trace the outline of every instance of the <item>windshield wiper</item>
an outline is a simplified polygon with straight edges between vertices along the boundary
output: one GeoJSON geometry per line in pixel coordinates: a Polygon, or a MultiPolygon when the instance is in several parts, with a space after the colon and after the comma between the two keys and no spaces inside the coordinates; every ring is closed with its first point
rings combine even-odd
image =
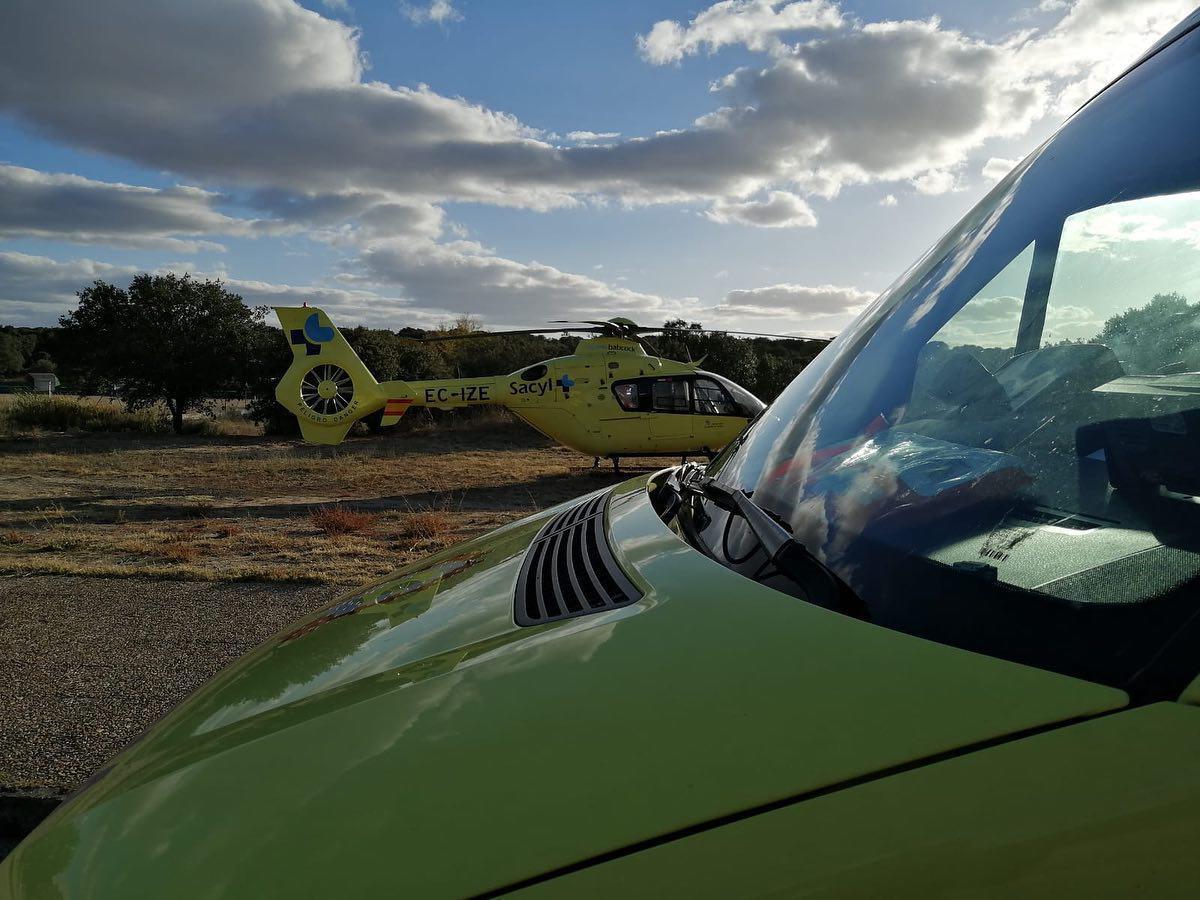
{"type": "Polygon", "coordinates": [[[758,541],[768,561],[756,572],[755,580],[770,567],[800,587],[807,599],[815,604],[860,618],[868,618],[866,605],[818,559],[781,524],[753,500],[745,491],[720,484],[715,478],[705,475],[698,465],[692,464],[677,471],[674,486],[681,495],[688,494],[707,500],[731,515],[740,516],[758,541]]]}

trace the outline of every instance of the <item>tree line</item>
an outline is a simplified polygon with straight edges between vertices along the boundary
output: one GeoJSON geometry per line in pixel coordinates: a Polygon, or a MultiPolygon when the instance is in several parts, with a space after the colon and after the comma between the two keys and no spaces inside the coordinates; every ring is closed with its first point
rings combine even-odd
{"type": "MultiPolygon", "coordinates": [[[[126,288],[99,280],[77,292],[78,304],[53,327],[36,328],[0,326],[0,375],[16,376],[33,371],[54,371],[80,393],[115,396],[134,409],[164,404],[177,434],[182,431],[185,414],[203,410],[214,397],[247,398],[251,416],[274,432],[293,430],[295,421],[274,402],[274,385],[291,362],[291,351],[266,307],[250,307],[218,281],[178,275],[137,275],[126,288]]],[[[348,327],[341,332],[378,380],[413,380],[505,374],[542,360],[572,354],[579,340],[576,336],[502,335],[421,345],[403,339],[479,331],[478,322],[462,317],[437,330],[348,327]]],[[[738,338],[719,331],[703,332],[699,323],[667,321],[663,334],[649,338],[654,349],[667,358],[702,360],[704,369],[726,376],[769,403],[825,345],[819,341],[738,338]]]]}

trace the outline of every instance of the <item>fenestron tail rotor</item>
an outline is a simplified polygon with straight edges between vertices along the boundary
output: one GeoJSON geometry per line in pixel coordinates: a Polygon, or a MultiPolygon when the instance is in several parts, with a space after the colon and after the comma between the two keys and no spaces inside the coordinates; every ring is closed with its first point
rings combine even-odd
{"type": "Polygon", "coordinates": [[[316,414],[326,416],[340,413],[349,406],[354,396],[354,387],[352,377],[340,366],[329,364],[321,364],[313,367],[301,378],[300,389],[300,398],[306,407],[316,414]]]}

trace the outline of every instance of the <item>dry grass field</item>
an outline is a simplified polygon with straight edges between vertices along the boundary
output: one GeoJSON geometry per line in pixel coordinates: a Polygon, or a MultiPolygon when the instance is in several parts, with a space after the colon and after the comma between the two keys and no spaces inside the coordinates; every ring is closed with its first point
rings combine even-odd
{"type": "Polygon", "coordinates": [[[590,461],[512,424],[474,429],[429,430],[351,441],[332,451],[264,438],[135,436],[43,437],[0,443],[0,575],[43,574],[152,577],[190,580],[352,583],[383,573],[411,559],[589,490],[611,475],[589,471],[590,461]]]}

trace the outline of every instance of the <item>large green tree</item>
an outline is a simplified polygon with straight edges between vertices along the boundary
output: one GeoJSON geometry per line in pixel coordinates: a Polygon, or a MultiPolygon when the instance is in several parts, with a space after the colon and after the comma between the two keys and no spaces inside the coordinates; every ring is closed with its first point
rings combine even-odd
{"type": "Polygon", "coordinates": [[[75,366],[94,382],[104,382],[131,408],[147,407],[161,401],[168,408],[175,433],[181,433],[185,413],[204,407],[207,400],[224,391],[242,389],[253,362],[252,351],[262,344],[259,326],[266,309],[248,309],[240,296],[225,289],[219,281],[193,279],[189,276],[144,274],[134,278],[127,290],[99,280],[80,292],[78,307],[60,318],[63,340],[75,366]]]}

